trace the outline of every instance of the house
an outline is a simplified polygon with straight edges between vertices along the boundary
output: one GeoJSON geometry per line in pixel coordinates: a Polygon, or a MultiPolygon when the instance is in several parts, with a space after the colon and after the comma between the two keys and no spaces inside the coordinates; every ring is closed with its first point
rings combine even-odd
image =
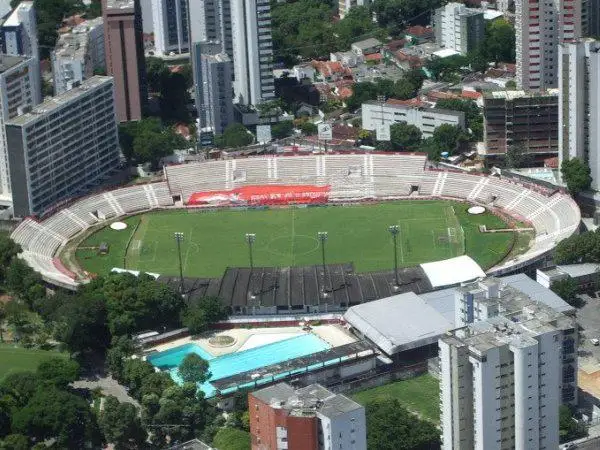
{"type": "Polygon", "coordinates": [[[351,50],[356,54],[361,56],[365,56],[374,53],[378,53],[382,47],[382,42],[375,38],[368,38],[368,39],[356,42],[351,45],[351,50]]]}
{"type": "Polygon", "coordinates": [[[405,31],[405,39],[406,39],[413,44],[420,44],[434,40],[435,35],[433,27],[428,26],[426,27],[418,25],[409,27],[405,31]]]}
{"type": "Polygon", "coordinates": [[[302,65],[297,65],[293,67],[292,72],[293,70],[293,76],[300,82],[304,79],[313,80],[316,72],[314,68],[313,68],[311,64],[300,64],[302,65]]]}
{"type": "Polygon", "coordinates": [[[345,52],[336,52],[330,54],[330,62],[341,62],[344,67],[349,68],[355,67],[359,64],[363,62],[364,59],[362,55],[357,54],[351,51],[345,52]]]}
{"type": "Polygon", "coordinates": [[[310,63],[314,69],[321,74],[321,75],[326,81],[331,82],[337,81],[343,79],[352,79],[352,72],[340,62],[324,61],[320,61],[314,60],[310,63]]]}

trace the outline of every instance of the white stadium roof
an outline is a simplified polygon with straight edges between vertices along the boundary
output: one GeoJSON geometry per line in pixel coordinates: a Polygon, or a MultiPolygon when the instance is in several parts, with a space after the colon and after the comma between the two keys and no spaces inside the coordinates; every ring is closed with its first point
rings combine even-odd
{"type": "Polygon", "coordinates": [[[454,285],[487,276],[478,264],[473,259],[468,256],[463,255],[458,257],[438,261],[429,263],[425,263],[420,265],[427,276],[433,288],[439,288],[454,285]]]}

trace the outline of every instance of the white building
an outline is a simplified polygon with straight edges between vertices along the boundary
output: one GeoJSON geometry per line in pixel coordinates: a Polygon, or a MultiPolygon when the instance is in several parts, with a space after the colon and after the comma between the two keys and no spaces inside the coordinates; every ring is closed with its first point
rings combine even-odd
{"type": "Polygon", "coordinates": [[[36,16],[33,1],[23,1],[15,8],[9,17],[5,20],[0,29],[2,36],[3,46],[2,50],[4,54],[30,56],[39,59],[36,16]]]}
{"type": "MultiPolygon", "coordinates": [[[[188,0],[152,0],[152,12],[155,52],[160,55],[167,55],[172,52],[180,54],[189,51],[190,36],[189,29],[188,4],[188,0]]],[[[205,3],[199,1],[196,3],[205,3]]]]}
{"type": "Polygon", "coordinates": [[[600,189],[600,130],[598,126],[600,122],[600,42],[590,39],[586,39],[569,43],[564,43],[559,46],[559,160],[561,165],[564,159],[577,158],[588,162],[591,170],[592,180],[592,188],[596,190],[600,189]]]}
{"type": "Polygon", "coordinates": [[[338,12],[340,19],[343,19],[350,9],[357,6],[368,6],[371,2],[371,0],[339,0],[338,7],[338,12]]]}
{"type": "Polygon", "coordinates": [[[236,37],[233,41],[234,87],[236,103],[257,105],[262,102],[274,99],[273,54],[271,31],[270,0],[231,0],[231,15],[232,35],[236,37]]]}
{"type": "Polygon", "coordinates": [[[33,58],[17,56],[0,55],[0,204],[9,206],[12,202],[8,149],[6,141],[5,122],[13,118],[41,102],[41,92],[37,83],[39,79],[35,75],[37,64],[33,58]]]}
{"type": "Polygon", "coordinates": [[[376,130],[378,125],[390,125],[400,122],[405,122],[411,125],[414,125],[420,129],[424,138],[431,137],[435,129],[441,125],[446,124],[459,126],[465,128],[465,117],[463,112],[432,108],[418,107],[407,105],[371,101],[362,104],[362,127],[367,130],[376,130]]]}
{"type": "Polygon", "coordinates": [[[550,88],[556,88],[558,84],[558,67],[559,63],[558,48],[559,43],[572,41],[581,37],[582,31],[582,6],[580,0],[552,0],[548,2],[539,2],[535,0],[515,0],[516,64],[516,79],[518,88],[526,90],[542,90],[550,88]]]}
{"type": "Polygon", "coordinates": [[[457,3],[449,3],[435,10],[434,27],[437,44],[447,49],[452,49],[462,54],[466,54],[474,49],[483,41],[485,34],[485,29],[484,10],[468,8],[463,4],[457,3]]]}
{"type": "Polygon", "coordinates": [[[575,320],[542,303],[534,301],[518,290],[501,285],[497,279],[489,278],[457,289],[455,296],[455,324],[458,328],[442,337],[439,342],[439,353],[441,369],[441,396],[443,449],[450,450],[466,448],[478,450],[513,449],[520,450],[557,449],[559,441],[558,427],[559,407],[562,403],[576,403],[576,386],[578,333],[575,320]]]}
{"type": "Polygon", "coordinates": [[[18,217],[42,213],[61,201],[86,193],[100,185],[111,176],[120,164],[120,155],[115,108],[113,78],[94,76],[77,87],[58,96],[50,98],[28,112],[10,120],[5,123],[7,146],[10,150],[9,161],[14,213],[18,217]]]}
{"type": "Polygon", "coordinates": [[[54,94],[58,95],[70,89],[82,81],[92,76],[95,70],[105,69],[105,51],[103,19],[101,17],[82,23],[73,28],[71,32],[60,35],[55,48],[51,55],[54,87],[54,94]]]}

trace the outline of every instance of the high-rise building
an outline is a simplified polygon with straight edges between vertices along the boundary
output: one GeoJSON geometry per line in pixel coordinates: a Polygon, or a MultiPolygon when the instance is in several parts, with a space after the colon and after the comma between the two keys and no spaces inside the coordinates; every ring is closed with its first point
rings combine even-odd
{"type": "Polygon", "coordinates": [[[42,213],[63,200],[86,193],[100,185],[113,174],[120,164],[120,154],[116,119],[113,78],[95,76],[59,96],[49,98],[41,104],[27,112],[7,121],[5,125],[7,146],[10,150],[9,161],[14,213],[18,217],[42,213]]]}
{"type": "Polygon", "coordinates": [[[592,39],[585,39],[575,42],[562,44],[559,48],[559,156],[560,165],[565,159],[578,158],[589,163],[592,177],[592,189],[600,189],[600,111],[600,42],[592,39]]]}
{"type": "Polygon", "coordinates": [[[552,0],[548,2],[539,2],[535,0],[515,0],[516,63],[517,67],[516,78],[518,88],[525,90],[541,90],[558,87],[558,43],[567,42],[580,38],[582,33],[582,9],[581,0],[552,0]]]}
{"type": "Polygon", "coordinates": [[[340,19],[343,19],[350,9],[357,6],[368,6],[371,2],[371,0],[339,0],[338,7],[338,12],[340,19]]]}
{"type": "Polygon", "coordinates": [[[557,126],[559,114],[559,101],[557,89],[540,92],[510,91],[491,92],[484,95],[484,105],[483,109],[484,123],[484,138],[487,155],[504,155],[511,146],[518,146],[527,153],[555,155],[558,151],[558,131],[557,126]]]}
{"type": "Polygon", "coordinates": [[[39,59],[36,16],[33,1],[23,1],[16,7],[8,18],[4,22],[0,28],[2,47],[2,52],[9,55],[20,55],[33,57],[39,59]]]}
{"type": "Polygon", "coordinates": [[[103,18],[97,18],[77,25],[69,32],[60,35],[55,48],[51,55],[54,87],[55,95],[63,93],[82,81],[92,76],[95,70],[101,70],[105,68],[105,50],[103,18]]]}
{"type": "Polygon", "coordinates": [[[103,11],[107,73],[114,78],[116,109],[119,122],[123,122],[141,119],[147,102],[147,84],[143,40],[143,35],[141,12],[139,0],[103,0],[103,11]]]}
{"type": "Polygon", "coordinates": [[[8,149],[4,124],[9,120],[21,114],[41,102],[41,91],[36,84],[39,80],[35,75],[37,64],[36,59],[29,57],[0,55],[0,204],[5,205],[12,204],[8,149]]]}
{"type": "Polygon", "coordinates": [[[483,41],[485,34],[485,27],[484,14],[483,10],[468,8],[463,4],[457,3],[449,3],[444,6],[436,9],[434,19],[434,28],[437,44],[443,47],[465,54],[473,50],[483,41]]]}
{"type": "Polygon", "coordinates": [[[172,52],[181,54],[188,51],[190,41],[188,7],[188,0],[152,0],[152,12],[155,48],[156,53],[163,55],[169,54],[172,52]]]}
{"type": "Polygon", "coordinates": [[[223,51],[220,43],[193,43],[192,50],[195,92],[195,103],[198,113],[198,130],[201,136],[207,136],[222,133],[226,126],[234,121],[233,103],[232,68],[231,59],[223,51]]]}
{"type": "Polygon", "coordinates": [[[600,0],[582,0],[582,35],[585,37],[596,37],[600,36],[600,0]]]}
{"type": "Polygon", "coordinates": [[[278,450],[282,449],[293,450],[366,450],[366,424],[364,407],[342,395],[337,395],[317,384],[296,390],[284,382],[249,393],[248,401],[252,450],[278,450]]]}
{"type": "Polygon", "coordinates": [[[190,2],[189,7],[189,25],[191,40],[192,43],[205,42],[217,42],[221,43],[223,53],[224,52],[233,60],[233,47],[230,0],[207,0],[203,1],[190,2]]]}
{"type": "Polygon", "coordinates": [[[270,0],[231,0],[231,12],[232,34],[235,38],[233,42],[234,84],[236,103],[255,105],[274,98],[273,53],[271,30],[270,0]]]}
{"type": "Polygon", "coordinates": [[[576,386],[578,334],[575,320],[531,298],[514,288],[500,285],[499,280],[489,278],[456,289],[456,326],[460,327],[444,336],[439,340],[439,353],[441,369],[440,391],[443,450],[467,449],[482,450],[510,449],[527,450],[557,449],[559,442],[559,408],[561,404],[572,404],[576,402],[576,386]]]}

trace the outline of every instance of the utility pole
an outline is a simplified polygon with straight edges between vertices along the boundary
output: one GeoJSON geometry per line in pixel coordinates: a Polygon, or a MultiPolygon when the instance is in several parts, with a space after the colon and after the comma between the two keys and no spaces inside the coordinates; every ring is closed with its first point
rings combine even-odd
{"type": "Polygon", "coordinates": [[[249,254],[249,259],[251,271],[253,268],[253,245],[256,239],[256,234],[252,233],[246,233],[245,235],[245,239],[248,244],[249,254]]]}
{"type": "Polygon", "coordinates": [[[325,246],[325,242],[327,241],[328,237],[328,232],[318,232],[317,235],[318,239],[320,242],[322,253],[322,257],[323,279],[323,289],[324,293],[327,289],[326,287],[327,285],[327,279],[326,281],[327,275],[326,267],[325,246]]]}
{"type": "Polygon", "coordinates": [[[394,266],[395,282],[395,286],[398,287],[400,286],[398,275],[398,271],[397,248],[397,237],[400,231],[398,225],[389,225],[388,230],[391,234],[393,239],[394,255],[394,266]]]}
{"type": "Polygon", "coordinates": [[[175,232],[174,237],[177,243],[178,256],[179,260],[180,283],[180,294],[183,294],[184,286],[183,270],[182,265],[181,247],[181,243],[184,239],[184,234],[181,232],[175,232]]]}

